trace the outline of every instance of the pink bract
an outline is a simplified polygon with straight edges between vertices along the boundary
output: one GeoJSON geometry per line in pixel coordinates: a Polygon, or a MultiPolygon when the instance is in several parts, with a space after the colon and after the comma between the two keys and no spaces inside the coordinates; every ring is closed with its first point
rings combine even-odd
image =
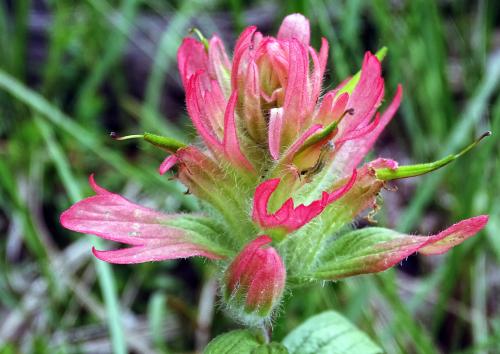
{"type": "Polygon", "coordinates": [[[93,234],[105,239],[130,245],[133,247],[109,251],[101,251],[93,249],[93,253],[97,258],[112,263],[138,263],[196,256],[202,256],[212,259],[217,259],[225,257],[210,250],[210,247],[194,241],[194,237],[184,230],[173,227],[169,227],[165,224],[179,216],[174,214],[163,214],[156,211],[133,203],[119,195],[112,193],[97,185],[91,175],[89,181],[96,194],[77,203],[61,215],[60,221],[64,227],[77,232],[93,234]]]}

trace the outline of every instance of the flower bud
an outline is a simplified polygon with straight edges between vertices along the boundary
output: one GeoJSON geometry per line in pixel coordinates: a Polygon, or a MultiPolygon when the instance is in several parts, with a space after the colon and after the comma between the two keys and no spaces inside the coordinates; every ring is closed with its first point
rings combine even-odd
{"type": "Polygon", "coordinates": [[[224,289],[224,297],[230,311],[243,322],[249,325],[257,325],[269,318],[273,310],[280,301],[284,290],[286,275],[285,267],[281,258],[277,252],[273,247],[267,246],[273,240],[269,237],[264,235],[257,238],[248,244],[233,261],[226,271],[224,289]]]}

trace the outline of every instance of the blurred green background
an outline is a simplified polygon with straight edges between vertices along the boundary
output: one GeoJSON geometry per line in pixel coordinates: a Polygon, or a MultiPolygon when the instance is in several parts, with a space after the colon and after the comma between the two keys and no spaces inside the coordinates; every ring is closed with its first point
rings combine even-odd
{"type": "Polygon", "coordinates": [[[111,141],[109,131],[127,134],[148,131],[190,141],[195,135],[184,110],[184,95],[176,69],[176,50],[189,28],[195,26],[208,36],[217,32],[230,48],[242,28],[254,23],[265,33],[274,34],[285,14],[299,11],[311,19],[313,44],[318,48],[321,35],[327,38],[331,46],[326,88],[330,88],[359,69],[365,51],[387,46],[390,52],[384,62],[387,101],[402,82],[405,97],[399,113],[378,142],[375,153],[404,163],[430,161],[457,150],[488,129],[494,134],[471,153],[434,174],[393,184],[399,191],[386,191],[384,206],[377,216],[380,224],[408,232],[433,233],[463,218],[485,213],[492,217],[485,231],[445,255],[437,257],[412,256],[399,267],[383,273],[294,290],[287,297],[273,331],[277,341],[306,318],[329,308],[342,312],[390,353],[498,353],[500,349],[500,155],[500,2],[492,0],[307,1],[252,1],[231,0],[189,1],[144,0],[13,0],[0,2],[0,353],[157,353],[196,352],[214,335],[238,327],[219,309],[212,267],[201,260],[175,261],[127,266],[112,266],[92,259],[91,245],[109,247],[94,237],[86,237],[64,230],[58,223],[59,214],[75,201],[91,194],[86,178],[94,171],[100,184],[139,203],[167,211],[197,209],[197,204],[181,185],[155,172],[164,154],[142,143],[111,141]]]}

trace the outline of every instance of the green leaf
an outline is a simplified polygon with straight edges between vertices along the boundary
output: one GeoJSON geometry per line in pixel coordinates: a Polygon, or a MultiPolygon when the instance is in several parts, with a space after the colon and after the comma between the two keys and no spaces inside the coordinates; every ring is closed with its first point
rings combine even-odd
{"type": "Polygon", "coordinates": [[[231,354],[235,353],[242,354],[287,354],[288,350],[282,344],[274,342],[270,343],[263,343],[263,339],[253,331],[249,330],[235,330],[218,336],[208,344],[203,353],[206,354],[231,354]]]}
{"type": "Polygon", "coordinates": [[[253,332],[249,330],[235,330],[218,336],[210,342],[203,352],[205,354],[230,354],[234,353],[245,354],[252,354],[254,349],[259,348],[262,344],[257,338],[253,332]]]}
{"type": "Polygon", "coordinates": [[[251,354],[287,354],[289,353],[286,347],[284,346],[280,343],[273,342],[268,344],[263,344],[252,351],[251,354]]]}
{"type": "Polygon", "coordinates": [[[383,353],[382,349],[375,344],[366,334],[362,332],[344,317],[337,313],[332,311],[328,311],[310,318],[290,333],[284,338],[283,343],[288,350],[290,354],[344,354],[348,353],[365,354],[372,354],[383,353]]]}

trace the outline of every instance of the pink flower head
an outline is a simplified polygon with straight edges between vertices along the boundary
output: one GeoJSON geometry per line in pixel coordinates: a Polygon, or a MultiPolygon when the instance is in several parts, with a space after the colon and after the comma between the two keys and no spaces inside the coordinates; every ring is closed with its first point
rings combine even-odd
{"type": "Polygon", "coordinates": [[[270,316],[273,310],[280,301],[285,287],[286,273],[285,267],[281,258],[277,251],[268,245],[273,241],[267,236],[259,236],[248,244],[235,258],[226,270],[224,282],[224,296],[228,304],[231,311],[241,315],[245,318],[245,322],[260,322],[270,316]]]}
{"type": "Polygon", "coordinates": [[[96,185],[92,177],[90,183],[97,194],[77,203],[61,215],[61,225],[78,232],[86,233],[131,246],[117,250],[93,252],[99,259],[115,263],[133,263],[198,256],[214,259],[225,274],[224,296],[229,308],[237,318],[249,323],[256,323],[269,316],[279,302],[285,287],[285,274],[289,285],[312,280],[336,279],[357,274],[381,271],[397,263],[412,253],[435,254],[444,252],[480,231],[487,223],[487,215],[467,219],[434,236],[409,236],[387,229],[370,227],[361,230],[349,231],[356,217],[364,212],[378,208],[377,198],[386,181],[423,174],[445,165],[469,150],[476,142],[461,152],[430,164],[400,167],[396,161],[381,158],[362,164],[378,137],[394,116],[402,100],[402,88],[398,86],[392,99],[380,114],[385,88],[381,65],[385,51],[365,54],[360,71],[320,97],[328,52],[328,42],[323,38],[319,52],[311,46],[309,21],[299,13],[284,18],[277,37],[265,36],[253,26],[246,28],[236,42],[232,55],[228,55],[221,40],[216,35],[208,40],[185,39],[178,51],[178,66],[186,97],[187,110],[200,139],[200,144],[188,145],[169,138],[144,133],[144,139],[170,153],[158,169],[162,175],[174,169],[174,174],[204,205],[207,214],[164,214],[135,204],[96,185]]]}

